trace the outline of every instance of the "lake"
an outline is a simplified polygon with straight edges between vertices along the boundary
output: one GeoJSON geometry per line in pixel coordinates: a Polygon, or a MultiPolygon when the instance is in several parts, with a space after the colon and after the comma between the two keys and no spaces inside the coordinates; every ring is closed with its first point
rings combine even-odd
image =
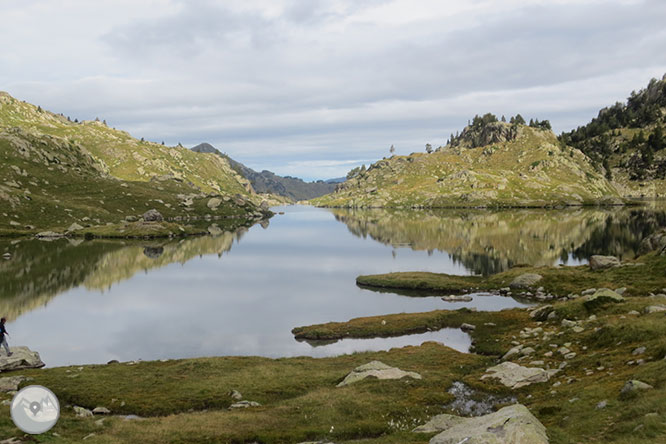
{"type": "Polygon", "coordinates": [[[413,296],[357,288],[355,278],[361,274],[419,270],[457,274],[492,274],[522,263],[540,265],[583,264],[591,253],[633,257],[642,237],[666,223],[664,211],[636,208],[549,210],[477,210],[403,211],[321,209],[304,206],[275,207],[286,214],[274,216],[269,223],[217,236],[158,241],[0,240],[0,253],[11,252],[11,260],[0,259],[0,311],[9,319],[10,345],[25,345],[39,352],[47,366],[128,361],[230,355],[281,357],[305,355],[319,357],[422,343],[433,339],[465,352],[471,343],[468,336],[455,328],[398,338],[350,339],[326,345],[295,341],[290,331],[293,327],[364,316],[468,307],[489,310],[526,306],[517,299],[476,293],[470,303],[447,303],[437,295],[413,296]]]}

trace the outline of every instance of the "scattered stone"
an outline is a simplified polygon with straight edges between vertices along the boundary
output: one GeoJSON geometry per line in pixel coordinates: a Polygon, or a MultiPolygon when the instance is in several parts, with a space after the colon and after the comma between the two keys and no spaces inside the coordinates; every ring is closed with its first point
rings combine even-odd
{"type": "Polygon", "coordinates": [[[90,438],[95,437],[96,435],[95,433],[91,433],[87,435],[81,440],[86,440],[90,438]]]}
{"type": "Polygon", "coordinates": [[[499,379],[502,384],[513,389],[515,389],[535,383],[547,382],[554,372],[535,367],[531,368],[521,366],[512,362],[504,362],[500,364],[489,368],[480,379],[495,378],[499,379]]]}
{"type": "Polygon", "coordinates": [[[98,406],[92,410],[92,413],[96,415],[104,415],[109,414],[112,412],[107,408],[102,406],[98,406]]]}
{"type": "Polygon", "coordinates": [[[644,308],[644,313],[648,314],[666,311],[666,306],[662,305],[652,305],[654,306],[649,306],[644,308]]]}
{"type": "Polygon", "coordinates": [[[84,227],[76,223],[72,223],[67,230],[68,232],[72,232],[82,230],[84,227]]]}
{"type": "Polygon", "coordinates": [[[638,380],[628,380],[625,384],[621,390],[620,394],[624,395],[635,392],[653,389],[653,386],[638,380]]]}
{"type": "Polygon", "coordinates": [[[395,367],[391,367],[379,361],[372,361],[372,362],[358,367],[346,376],[344,380],[337,385],[337,387],[342,387],[362,380],[366,378],[371,377],[382,380],[389,379],[400,379],[404,377],[409,377],[415,379],[422,379],[420,374],[413,372],[407,372],[395,367]]]}
{"type": "Polygon", "coordinates": [[[73,409],[77,417],[92,417],[93,415],[92,411],[89,410],[85,408],[78,406],[73,406],[73,409]]]}
{"type": "Polygon", "coordinates": [[[618,258],[612,256],[592,255],[589,260],[589,265],[591,270],[598,270],[603,269],[620,266],[621,264],[618,258]]]}
{"type": "Polygon", "coordinates": [[[626,299],[617,293],[609,289],[599,289],[593,294],[586,297],[583,304],[588,310],[592,310],[600,305],[607,303],[618,303],[622,302],[626,299]]]}
{"type": "Polygon", "coordinates": [[[561,326],[566,327],[573,327],[577,325],[578,324],[574,321],[569,320],[567,319],[563,319],[561,322],[561,326]]]}
{"type": "Polygon", "coordinates": [[[229,410],[242,408],[257,407],[261,406],[261,404],[257,402],[253,401],[240,401],[230,405],[229,410]]]}
{"type": "Polygon", "coordinates": [[[143,220],[147,222],[162,222],[164,219],[161,213],[160,213],[155,209],[150,209],[143,214],[143,220]]]}
{"type": "Polygon", "coordinates": [[[472,296],[466,295],[452,295],[450,296],[445,296],[441,297],[442,300],[446,302],[469,302],[473,300],[472,296]]]}
{"type": "Polygon", "coordinates": [[[520,289],[524,288],[528,288],[534,285],[542,279],[541,275],[534,273],[527,273],[517,276],[510,284],[510,288],[514,289],[516,288],[520,289]]]}
{"type": "Polygon", "coordinates": [[[617,289],[616,288],[615,292],[621,295],[625,295],[623,294],[625,293],[627,289],[626,287],[622,287],[617,289]]]}
{"type": "Polygon", "coordinates": [[[461,331],[467,332],[474,331],[476,328],[476,326],[472,324],[464,323],[460,326],[461,331]]]}
{"type": "Polygon", "coordinates": [[[233,400],[237,400],[238,401],[242,400],[242,395],[239,391],[235,390],[231,390],[229,393],[229,395],[233,400]]]}
{"type": "Polygon", "coordinates": [[[39,353],[31,351],[29,348],[21,346],[22,347],[11,347],[12,356],[8,356],[4,354],[0,356],[0,372],[14,370],[36,368],[44,367],[45,364],[40,359],[39,353]]]}
{"type": "Polygon", "coordinates": [[[208,227],[208,233],[214,236],[217,236],[223,233],[223,230],[216,224],[212,224],[212,225],[208,227]]]}
{"type": "Polygon", "coordinates": [[[646,349],[647,348],[643,346],[635,348],[632,352],[632,355],[639,355],[645,353],[646,349]]]}
{"type": "Polygon", "coordinates": [[[551,305],[544,305],[530,312],[530,317],[538,321],[543,321],[547,320],[549,315],[554,311],[554,307],[551,305]]]}
{"type": "Polygon", "coordinates": [[[503,443],[520,444],[548,444],[548,440],[545,427],[534,417],[526,407],[520,404],[516,404],[502,408],[496,412],[482,416],[469,418],[450,415],[438,415],[423,425],[414,429],[414,432],[425,433],[441,432],[430,440],[430,444],[499,444],[503,443]]]}
{"type": "Polygon", "coordinates": [[[504,361],[508,360],[510,358],[519,354],[523,347],[522,345],[516,345],[504,354],[501,359],[504,361]]]}
{"type": "Polygon", "coordinates": [[[214,197],[209,200],[207,204],[207,207],[212,210],[216,210],[221,204],[222,202],[223,201],[219,198],[214,197]]]}
{"type": "Polygon", "coordinates": [[[531,347],[525,347],[520,350],[521,357],[522,356],[528,356],[534,353],[535,353],[535,349],[531,347]]]}
{"type": "Polygon", "coordinates": [[[607,407],[608,403],[608,401],[607,400],[603,400],[598,403],[597,402],[596,409],[603,409],[607,407]]]}
{"type": "Polygon", "coordinates": [[[135,222],[139,219],[137,217],[132,215],[127,215],[129,216],[125,216],[124,220],[131,223],[135,222]]]}

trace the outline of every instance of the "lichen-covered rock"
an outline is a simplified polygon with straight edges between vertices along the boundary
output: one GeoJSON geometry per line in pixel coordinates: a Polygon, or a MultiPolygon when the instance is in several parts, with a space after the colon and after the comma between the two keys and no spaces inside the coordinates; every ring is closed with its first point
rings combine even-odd
{"type": "Polygon", "coordinates": [[[366,378],[370,377],[382,380],[391,379],[400,379],[404,377],[410,377],[414,379],[422,379],[418,373],[404,371],[398,368],[391,367],[379,361],[374,361],[356,368],[346,376],[344,380],[337,385],[337,387],[342,387],[362,380],[366,378]]]}
{"type": "Polygon", "coordinates": [[[542,276],[538,274],[534,273],[525,273],[516,277],[510,284],[510,288],[514,288],[519,289],[528,288],[534,285],[539,282],[542,278],[542,276]]]}
{"type": "Polygon", "coordinates": [[[551,305],[544,305],[530,312],[530,317],[538,321],[546,321],[549,315],[554,311],[554,307],[551,305]]]}
{"type": "Polygon", "coordinates": [[[423,433],[437,431],[442,431],[430,440],[430,444],[548,444],[548,439],[545,427],[531,413],[526,407],[520,404],[516,404],[502,408],[498,411],[483,416],[467,418],[450,415],[440,415],[433,418],[426,424],[413,431],[423,433]]]}
{"type": "Polygon", "coordinates": [[[547,382],[556,371],[550,370],[546,370],[536,367],[524,367],[512,362],[504,362],[487,369],[485,374],[480,379],[496,378],[504,385],[513,389],[517,389],[534,383],[547,382]]]}

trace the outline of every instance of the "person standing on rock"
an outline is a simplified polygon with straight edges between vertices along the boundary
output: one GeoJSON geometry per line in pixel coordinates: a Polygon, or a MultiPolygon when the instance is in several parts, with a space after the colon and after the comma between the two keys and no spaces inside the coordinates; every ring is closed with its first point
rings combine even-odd
{"type": "Polygon", "coordinates": [[[5,335],[9,335],[5,327],[6,320],[5,316],[0,319],[0,343],[7,353],[7,357],[12,355],[12,353],[9,348],[5,335]]]}

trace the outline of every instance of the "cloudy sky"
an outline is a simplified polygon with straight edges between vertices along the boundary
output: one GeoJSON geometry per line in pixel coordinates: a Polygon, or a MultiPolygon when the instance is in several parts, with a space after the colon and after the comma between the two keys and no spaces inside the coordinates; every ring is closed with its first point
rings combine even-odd
{"type": "Polygon", "coordinates": [[[191,146],[206,140],[251,167],[313,179],[342,176],[352,167],[382,158],[392,143],[400,154],[423,150],[424,144],[443,145],[450,133],[460,130],[473,115],[487,112],[550,119],[557,133],[585,123],[602,107],[624,98],[666,72],[666,4],[663,0],[471,0],[464,1],[426,0],[120,0],[0,1],[0,42],[0,90],[55,112],[82,119],[102,118],[137,137],[191,146]]]}

